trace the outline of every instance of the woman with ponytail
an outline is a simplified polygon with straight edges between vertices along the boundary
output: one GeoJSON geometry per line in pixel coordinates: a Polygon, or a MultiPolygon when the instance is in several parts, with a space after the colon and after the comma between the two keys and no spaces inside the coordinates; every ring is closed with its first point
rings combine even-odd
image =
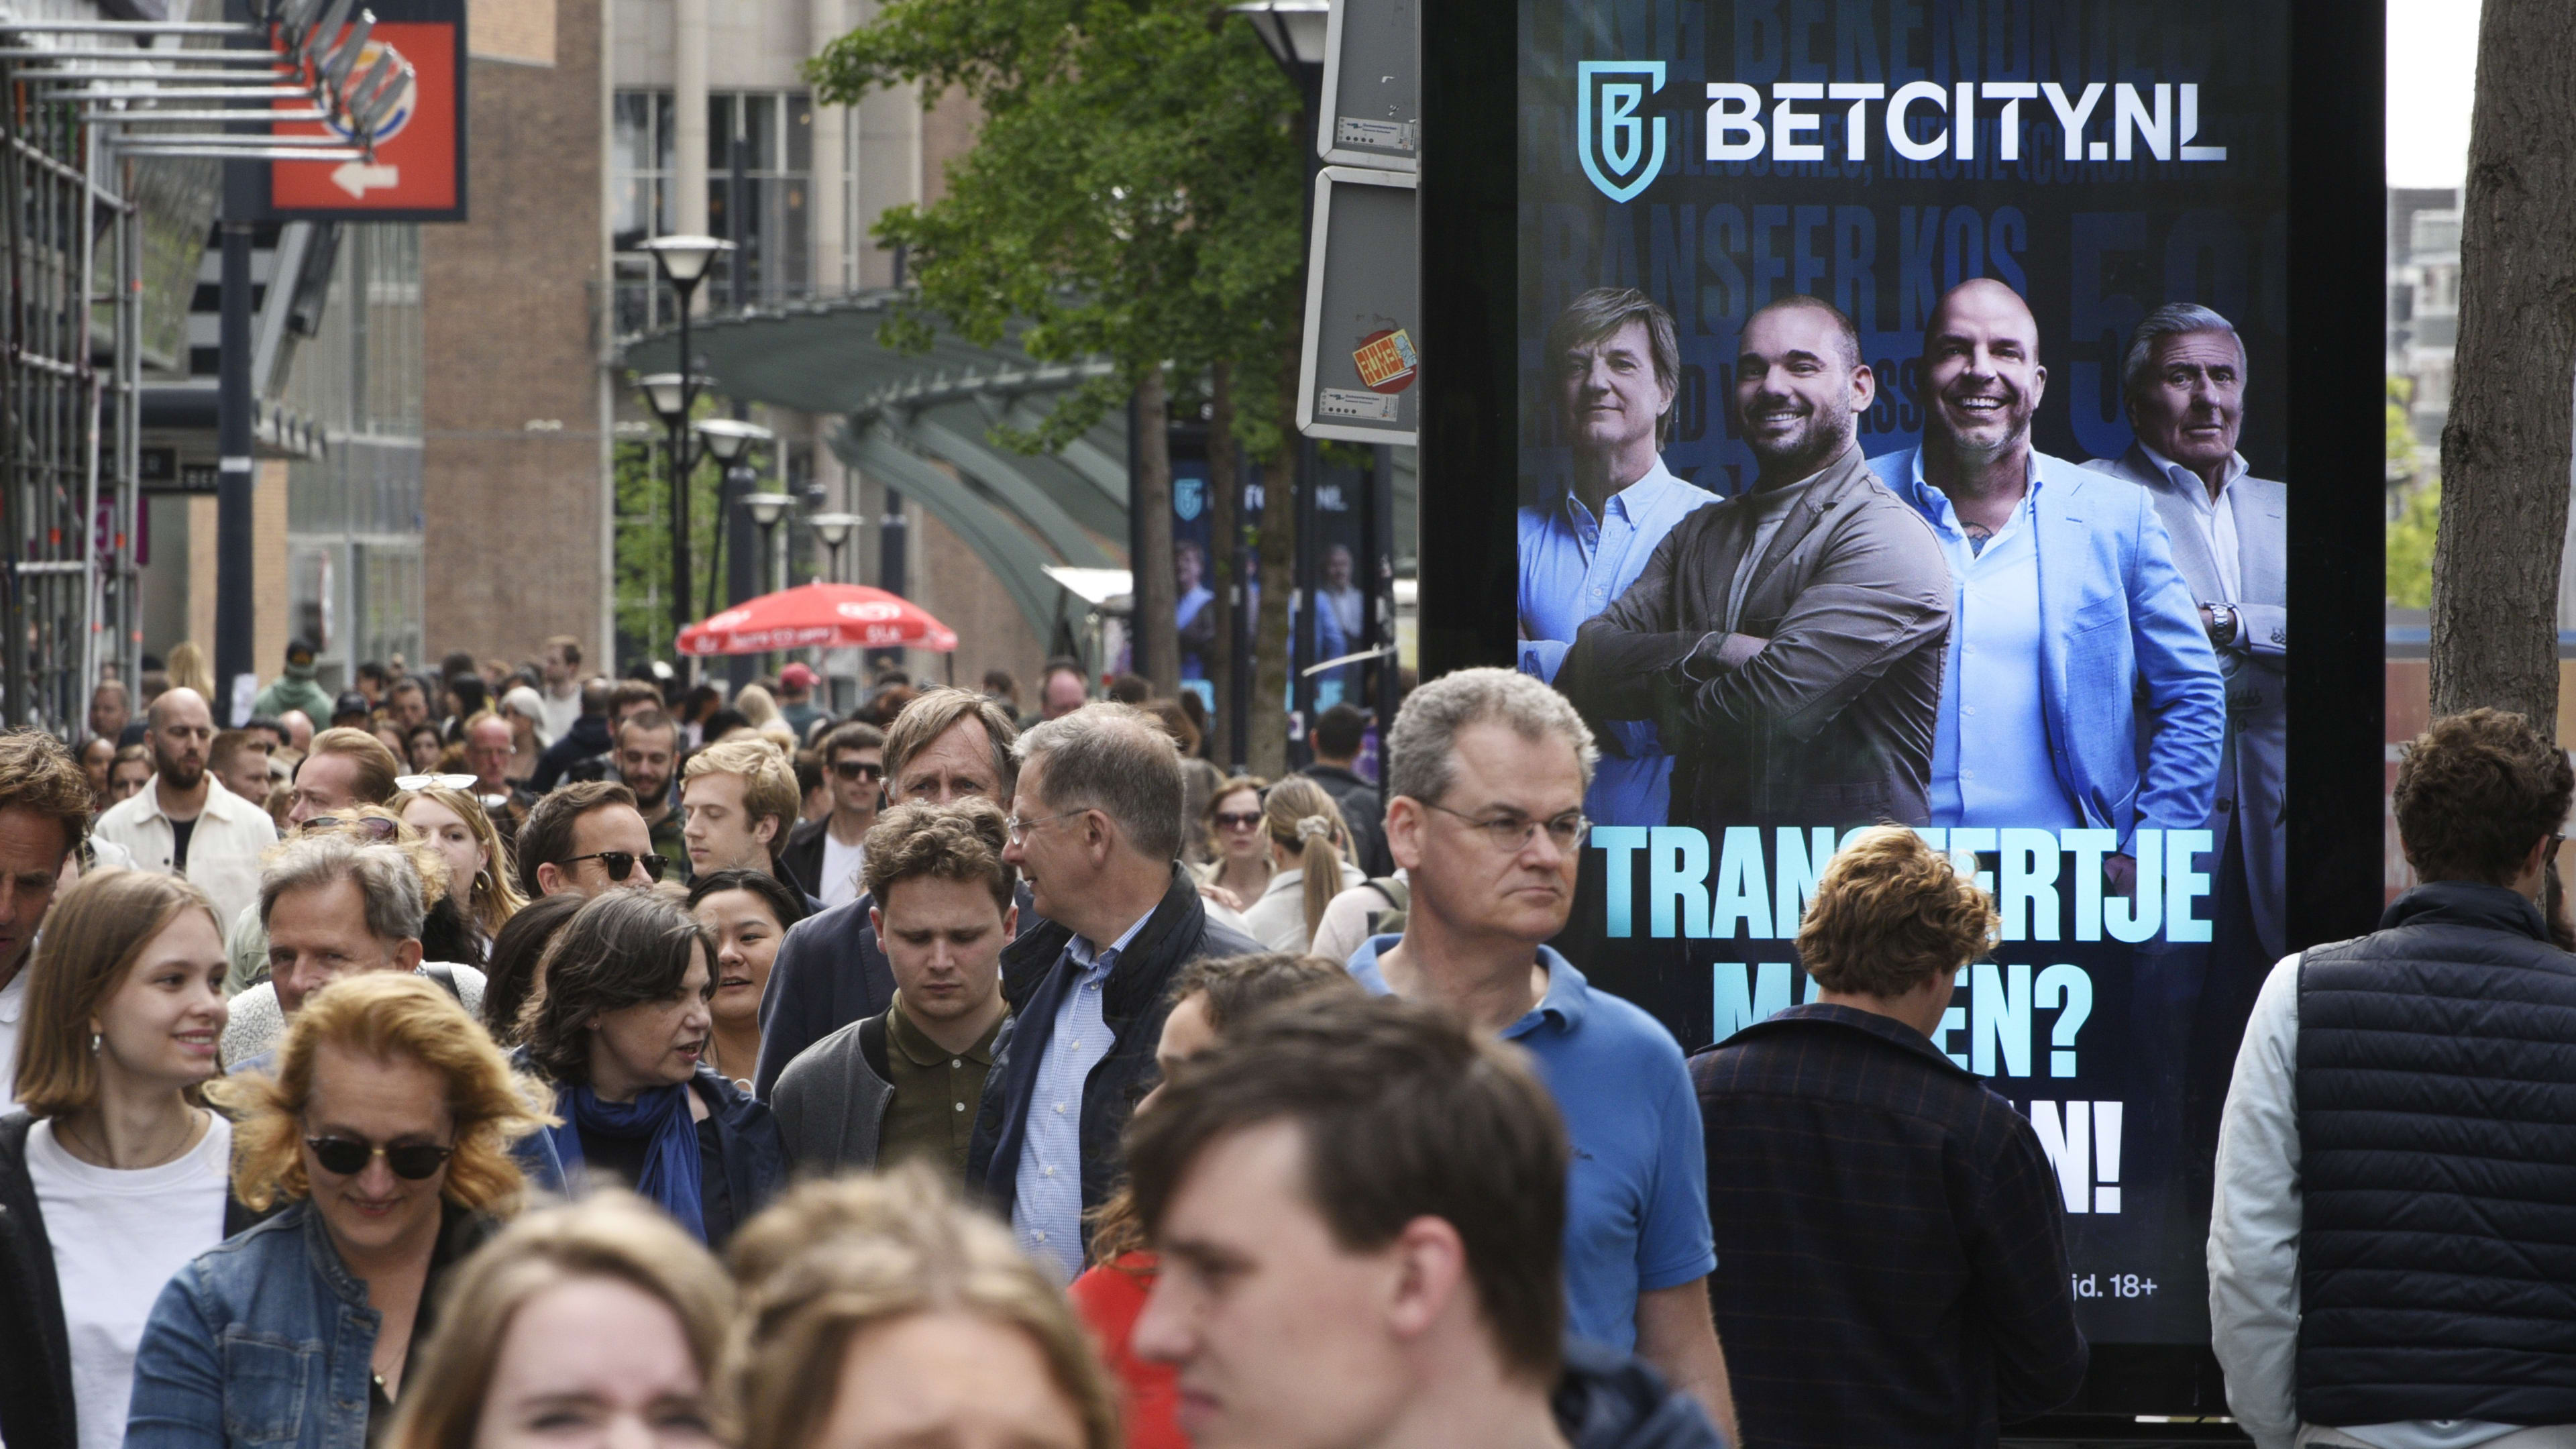
{"type": "Polygon", "coordinates": [[[1310,779],[1294,775],[1271,786],[1262,797],[1263,827],[1274,870],[1264,892],[1243,915],[1252,935],[1272,951],[1305,952],[1331,899],[1343,890],[1364,883],[1366,876],[1349,861],[1353,853],[1347,825],[1331,796],[1310,779]]]}

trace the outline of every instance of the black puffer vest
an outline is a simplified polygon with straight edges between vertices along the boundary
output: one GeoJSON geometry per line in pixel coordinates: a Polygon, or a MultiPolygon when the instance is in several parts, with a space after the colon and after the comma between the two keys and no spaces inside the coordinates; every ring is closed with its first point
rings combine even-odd
{"type": "Polygon", "coordinates": [[[2576,1424],[2576,959],[2546,942],[2542,917],[2526,897],[2498,887],[2442,881],[2411,889],[2390,906],[2373,935],[2305,952],[2300,975],[2297,1094],[2304,1194],[2296,1397],[2304,1421],[2336,1426],[2430,1419],[2472,1419],[2525,1426],[2576,1424]]]}

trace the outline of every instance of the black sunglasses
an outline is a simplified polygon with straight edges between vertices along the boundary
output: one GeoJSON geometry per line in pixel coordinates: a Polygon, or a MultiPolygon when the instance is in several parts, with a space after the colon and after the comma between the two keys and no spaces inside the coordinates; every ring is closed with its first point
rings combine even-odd
{"type": "Polygon", "coordinates": [[[451,1156],[454,1148],[429,1144],[375,1145],[341,1137],[313,1137],[304,1139],[319,1165],[326,1171],[342,1177],[360,1175],[376,1155],[383,1155],[391,1172],[404,1180],[417,1181],[432,1177],[451,1156]]]}
{"type": "Polygon", "coordinates": [[[830,767],[838,778],[851,781],[880,781],[885,777],[881,763],[845,760],[836,762],[830,767]]]}
{"type": "Polygon", "coordinates": [[[568,867],[584,860],[599,859],[611,881],[621,882],[627,879],[633,869],[640,865],[650,880],[660,882],[669,864],[668,858],[656,853],[648,853],[640,857],[621,851],[604,851],[569,858],[561,863],[568,867]]]}

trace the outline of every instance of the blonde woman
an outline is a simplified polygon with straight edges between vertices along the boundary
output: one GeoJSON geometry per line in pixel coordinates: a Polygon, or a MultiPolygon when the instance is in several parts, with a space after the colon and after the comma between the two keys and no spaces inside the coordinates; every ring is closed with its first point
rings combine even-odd
{"type": "Polygon", "coordinates": [[[1292,776],[1271,786],[1262,798],[1262,835],[1274,870],[1264,891],[1243,913],[1250,934],[1272,951],[1307,951],[1334,895],[1365,882],[1366,876],[1350,863],[1350,836],[1337,804],[1321,786],[1303,776],[1292,776]]]}
{"type": "Polygon", "coordinates": [[[488,944],[510,917],[527,903],[517,886],[515,868],[487,812],[466,792],[437,784],[427,784],[395,796],[389,808],[436,849],[447,864],[451,892],[486,946],[477,959],[489,958],[488,944]]]}
{"type": "Polygon", "coordinates": [[[513,1073],[497,1047],[445,990],[409,974],[374,973],[343,978],[314,993],[290,1023],[272,1074],[237,1074],[209,1085],[207,1096],[235,1117],[234,1193],[255,1208],[280,1207],[267,1221],[196,1256],[163,1289],[141,1336],[126,1442],[132,1448],[258,1444],[355,1445],[403,1398],[412,1346],[427,1335],[443,1276],[519,1209],[524,1181],[512,1145],[544,1125],[542,1089],[513,1073]]]}
{"type": "Polygon", "coordinates": [[[746,1301],[729,1374],[746,1449],[805,1449],[898,1442],[1011,1444],[1017,1449],[1117,1449],[1120,1443],[1114,1395],[1087,1335],[1045,1273],[1015,1250],[1005,1225],[973,1213],[922,1163],[886,1175],[815,1182],[799,1187],[743,1230],[729,1255],[746,1301]]]}
{"type": "Polygon", "coordinates": [[[215,1043],[226,1015],[223,949],[212,906],[199,889],[166,875],[110,868],[85,876],[55,903],[34,956],[18,1044],[15,1089],[22,1112],[0,1119],[0,1365],[0,1439],[15,1444],[111,1449],[123,1442],[136,1346],[163,1284],[192,1258],[253,1221],[227,1191],[232,1135],[228,1122],[196,1103],[197,1089],[217,1070],[215,1043]]]}
{"type": "Polygon", "coordinates": [[[544,751],[553,742],[544,729],[545,713],[542,698],[535,689],[521,685],[508,690],[501,698],[498,712],[512,727],[513,755],[505,774],[510,783],[524,787],[533,776],[544,751]]]}
{"type": "Polygon", "coordinates": [[[1203,894],[1238,912],[1259,899],[1269,886],[1274,867],[1262,830],[1262,797],[1268,783],[1258,777],[1240,776],[1228,780],[1210,797],[1202,817],[1211,858],[1209,864],[1194,871],[1203,894]]]}
{"type": "Polygon", "coordinates": [[[389,1449],[516,1449],[570,1444],[631,1446],[635,1449],[719,1449],[726,1441],[715,1402],[720,1356],[733,1304],[733,1286],[715,1260],[663,1215],[631,1195],[611,1188],[581,1203],[533,1212],[504,1230],[465,1265],[449,1292],[440,1329],[424,1346],[413,1392],[406,1395],[386,1441],[389,1449]]]}
{"type": "Polygon", "coordinates": [[[191,641],[183,641],[172,646],[164,668],[171,688],[193,688],[210,701],[218,698],[211,668],[202,650],[191,641]]]}

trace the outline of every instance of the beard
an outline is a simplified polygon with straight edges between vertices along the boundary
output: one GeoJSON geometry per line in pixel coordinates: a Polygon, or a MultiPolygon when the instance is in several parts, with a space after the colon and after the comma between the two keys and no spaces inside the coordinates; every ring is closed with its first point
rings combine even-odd
{"type": "Polygon", "coordinates": [[[1819,405],[1812,408],[1803,419],[1803,426],[1775,439],[1760,437],[1748,421],[1745,431],[1746,443],[1763,472],[1786,472],[1792,479],[1817,471],[1840,455],[1850,444],[1855,431],[1852,412],[1819,405]]]}
{"type": "Polygon", "coordinates": [[[193,791],[204,778],[206,771],[202,761],[175,759],[165,754],[156,746],[153,752],[155,771],[162,781],[177,791],[193,791]]]}

